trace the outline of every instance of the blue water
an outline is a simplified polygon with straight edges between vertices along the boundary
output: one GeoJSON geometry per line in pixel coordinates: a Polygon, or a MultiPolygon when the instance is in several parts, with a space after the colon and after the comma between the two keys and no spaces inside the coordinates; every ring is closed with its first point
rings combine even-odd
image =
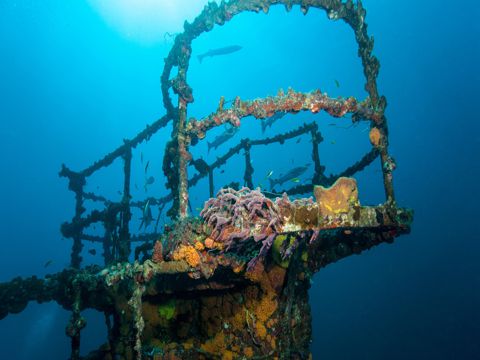
{"type": "MultiPolygon", "coordinates": [[[[381,245],[359,256],[349,257],[320,271],[314,278],[311,294],[314,337],[311,349],[316,359],[480,359],[480,239],[478,227],[480,130],[477,106],[479,99],[480,6],[478,1],[364,1],[370,34],[375,36],[375,51],[382,65],[378,81],[380,93],[387,95],[391,153],[397,161],[395,184],[398,204],[416,210],[411,234],[397,239],[393,245],[381,245]]],[[[78,171],[134,135],[163,114],[159,77],[172,41],[164,32],[180,32],[182,19],[195,14],[187,0],[163,2],[177,8],[174,13],[154,16],[133,20],[98,5],[100,1],[77,2],[54,0],[2,0],[0,7],[0,151],[2,171],[0,178],[0,281],[7,281],[16,276],[43,275],[61,270],[69,264],[71,241],[62,239],[58,226],[73,216],[74,198],[57,174],[63,162],[78,171]]],[[[220,96],[249,98],[262,97],[291,86],[304,92],[318,87],[332,95],[364,97],[363,80],[352,32],[344,23],[330,23],[323,12],[311,10],[305,18],[296,7],[290,14],[277,7],[268,15],[247,13],[195,40],[188,79],[194,90],[195,102],[189,109],[189,116],[202,117],[215,110],[220,96]],[[239,44],[244,49],[228,56],[208,58],[200,65],[195,56],[211,48],[239,44]]],[[[66,359],[69,355],[69,340],[63,333],[69,314],[54,303],[41,305],[31,303],[21,315],[10,315],[0,323],[0,359],[66,359]]],[[[328,173],[337,172],[360,157],[368,147],[364,125],[348,130],[341,128],[348,120],[332,122],[328,117],[297,114],[269,128],[268,135],[289,130],[305,122],[317,120],[325,140],[319,148],[328,173]]],[[[307,137],[299,143],[253,151],[255,185],[260,184],[270,169],[277,175],[294,165],[303,165],[311,160],[307,137]]],[[[134,153],[134,182],[140,186],[134,196],[145,196],[139,151],[150,161],[150,172],[156,179],[148,194],[165,195],[161,166],[164,144],[171,134],[168,127],[134,153]]],[[[358,177],[362,203],[377,204],[384,200],[377,161],[358,177]]],[[[114,198],[121,188],[121,163],[90,181],[88,186],[114,198]]],[[[83,334],[83,355],[103,343],[104,325],[92,310],[86,312],[89,324],[83,334]]],[[[216,179],[216,187],[243,177],[243,157],[235,158],[216,179]]],[[[248,118],[230,145],[236,144],[243,136],[261,137],[260,124],[248,118]]],[[[192,208],[200,207],[208,195],[206,180],[191,191],[192,208]]],[[[210,161],[227,150],[229,144],[208,155],[205,141],[191,150],[210,161]]],[[[85,263],[101,263],[100,257],[85,255],[85,263]]]]}

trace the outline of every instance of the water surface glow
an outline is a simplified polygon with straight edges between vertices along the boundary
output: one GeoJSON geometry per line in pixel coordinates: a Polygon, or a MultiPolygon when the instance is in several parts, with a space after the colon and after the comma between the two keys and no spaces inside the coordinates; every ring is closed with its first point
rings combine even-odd
{"type": "Polygon", "coordinates": [[[169,40],[165,33],[172,33],[181,31],[185,20],[192,21],[201,11],[208,1],[205,0],[87,0],[90,4],[105,20],[110,26],[118,31],[124,36],[132,40],[148,45],[169,40]]]}

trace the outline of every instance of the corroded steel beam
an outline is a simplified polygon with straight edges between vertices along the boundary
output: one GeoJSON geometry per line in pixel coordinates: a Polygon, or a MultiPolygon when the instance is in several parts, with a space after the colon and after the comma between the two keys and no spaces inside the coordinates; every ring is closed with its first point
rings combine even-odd
{"type": "Polygon", "coordinates": [[[301,111],[309,111],[313,113],[318,113],[324,111],[335,117],[342,117],[348,114],[352,114],[353,121],[364,120],[370,120],[376,122],[382,121],[383,117],[383,113],[376,111],[372,108],[370,98],[359,103],[354,97],[344,98],[332,98],[318,90],[307,93],[297,92],[291,88],[285,93],[281,89],[276,96],[259,99],[243,101],[237,96],[231,108],[226,109],[219,107],[217,111],[200,120],[192,118],[189,120],[186,131],[189,136],[203,139],[206,135],[208,130],[221,125],[228,123],[236,127],[240,126],[241,119],[247,117],[252,116],[257,119],[262,119],[273,116],[277,112],[297,113],[301,111]]]}

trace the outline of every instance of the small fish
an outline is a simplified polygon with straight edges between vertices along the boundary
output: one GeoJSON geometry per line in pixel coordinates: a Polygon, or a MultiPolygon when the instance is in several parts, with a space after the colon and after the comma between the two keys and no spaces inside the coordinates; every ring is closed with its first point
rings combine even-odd
{"type": "Polygon", "coordinates": [[[221,170],[220,173],[223,173],[221,174],[225,173],[225,170],[221,170]]]}
{"type": "Polygon", "coordinates": [[[145,168],[145,172],[146,174],[149,166],[149,161],[147,161],[145,168]]]}
{"type": "Polygon", "coordinates": [[[144,207],[143,212],[144,216],[146,214],[149,208],[149,205],[150,199],[148,199],[144,207]]]}
{"type": "Polygon", "coordinates": [[[262,134],[266,131],[267,128],[272,126],[275,122],[283,117],[288,113],[285,112],[278,112],[268,118],[264,119],[261,120],[261,124],[262,134]]]}
{"type": "Polygon", "coordinates": [[[267,175],[266,178],[268,178],[272,176],[274,172],[273,170],[270,170],[267,175]]]}
{"type": "Polygon", "coordinates": [[[340,85],[339,81],[335,79],[335,81],[334,79],[337,88],[341,87],[340,86],[340,85]]]}
{"type": "Polygon", "coordinates": [[[143,152],[141,152],[140,156],[141,156],[140,160],[141,158],[141,163],[143,166],[143,152]]]}
{"type": "Polygon", "coordinates": [[[53,262],[53,260],[49,260],[44,264],[44,268],[46,268],[52,264],[53,262]]]}
{"type": "Polygon", "coordinates": [[[203,209],[199,207],[198,207],[194,209],[198,212],[201,212],[203,209]]]}
{"type": "Polygon", "coordinates": [[[154,183],[155,182],[155,178],[152,176],[149,177],[149,178],[145,180],[145,183],[146,185],[150,185],[154,183]]]}
{"type": "Polygon", "coordinates": [[[296,144],[299,144],[301,142],[301,138],[299,137],[296,142],[296,144]]]}
{"type": "Polygon", "coordinates": [[[155,180],[156,179],[152,176],[149,177],[145,179],[144,187],[144,191],[147,192],[147,188],[148,186],[153,184],[155,180]]]}
{"type": "Polygon", "coordinates": [[[150,207],[149,205],[150,199],[148,199],[144,207],[140,225],[139,229],[140,231],[143,227],[145,231],[146,230],[153,220],[152,212],[150,207]]]}
{"type": "Polygon", "coordinates": [[[232,128],[227,128],[224,132],[216,137],[215,138],[212,142],[207,142],[208,152],[209,152],[211,148],[217,149],[218,147],[229,140],[238,132],[239,128],[237,127],[230,127],[232,128]]]}
{"type": "Polygon", "coordinates": [[[290,180],[295,183],[299,183],[301,180],[298,178],[294,178],[290,180]]]}
{"type": "Polygon", "coordinates": [[[88,250],[88,253],[94,256],[96,255],[96,250],[93,248],[92,248],[88,250]]]}
{"type": "Polygon", "coordinates": [[[270,178],[268,179],[270,183],[270,189],[273,189],[277,184],[280,185],[288,181],[291,181],[296,182],[301,181],[297,178],[301,175],[308,169],[309,165],[310,164],[308,164],[304,166],[296,167],[290,170],[285,174],[281,175],[276,179],[270,178]],[[295,181],[295,179],[298,179],[298,181],[295,181]]]}
{"type": "Polygon", "coordinates": [[[340,126],[334,123],[327,124],[330,126],[334,126],[340,129],[350,129],[353,125],[354,124],[347,126],[340,126]]]}
{"type": "Polygon", "coordinates": [[[119,189],[117,192],[117,194],[122,195],[122,193],[119,189]]]}
{"type": "Polygon", "coordinates": [[[263,184],[261,182],[260,184],[259,182],[258,187],[263,188],[263,184]]]}
{"type": "Polygon", "coordinates": [[[336,143],[335,139],[334,141],[333,139],[330,143],[333,145],[337,144],[336,143]]]}
{"type": "Polygon", "coordinates": [[[206,57],[211,57],[215,56],[231,54],[232,53],[238,51],[242,49],[242,47],[238,45],[232,45],[234,46],[230,46],[214,49],[212,49],[205,53],[198,55],[197,56],[198,59],[201,64],[202,60],[206,57]]]}

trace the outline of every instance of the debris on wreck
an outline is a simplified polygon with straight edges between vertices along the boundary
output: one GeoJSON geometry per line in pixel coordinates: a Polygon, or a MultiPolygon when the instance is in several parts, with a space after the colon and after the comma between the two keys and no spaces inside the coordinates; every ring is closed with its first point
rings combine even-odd
{"type": "Polygon", "coordinates": [[[372,55],[373,39],[368,36],[364,9],[361,2],[333,0],[233,0],[219,4],[209,3],[193,23],[185,23],[184,32],[177,35],[164,67],[161,86],[166,114],[120,147],[81,171],[74,171],[63,165],[59,175],[69,180],[69,189],[75,193],[75,216],[61,226],[62,235],[73,240],[70,268],[43,278],[16,278],[0,285],[0,318],[23,311],[30,301],[44,302],[54,301],[73,313],[65,332],[71,339],[71,359],[310,359],[311,315],[308,294],[311,278],[319,269],[347,256],[359,253],[409,232],[413,216],[411,210],[397,207],[393,189],[394,159],[389,155],[387,123],[384,113],[386,99],[378,94],[376,80],[380,62],[372,55]],[[223,97],[216,111],[201,119],[187,119],[187,107],[193,100],[193,92],[186,80],[192,40],[244,11],[268,12],[269,6],[283,4],[289,12],[297,4],[305,15],[311,6],[324,10],[330,20],[343,20],[354,32],[366,79],[367,98],[361,102],[352,97],[334,99],[318,90],[307,93],[280,90],[277,95],[255,100],[243,100],[237,97],[227,109],[223,97]],[[370,121],[370,151],[341,173],[327,176],[320,162],[318,146],[323,140],[316,123],[305,124],[292,131],[261,139],[244,139],[210,164],[191,155],[189,149],[205,138],[209,130],[227,123],[238,129],[243,118],[250,116],[261,120],[299,111],[325,112],[336,118],[350,114],[353,122],[370,121]],[[280,196],[253,188],[251,152],[254,147],[284,142],[304,135],[311,135],[314,174],[310,183],[302,183],[280,192],[280,196]],[[163,169],[170,193],[162,198],[133,199],[130,190],[132,151],[171,122],[174,126],[171,140],[166,144],[163,169]],[[124,161],[122,199],[116,202],[85,190],[87,179],[103,167],[109,167],[118,157],[124,161]],[[359,201],[357,184],[353,176],[379,158],[387,201],[379,206],[363,206],[359,201]],[[108,332],[105,344],[82,358],[80,354],[81,333],[87,324],[80,312],[90,307],[104,314],[108,332]],[[244,187],[222,187],[214,197],[214,172],[242,150],[245,158],[244,187]],[[167,214],[174,220],[160,232],[155,231],[134,235],[130,233],[132,214],[155,208],[159,214],[170,204],[167,214]],[[189,189],[208,176],[209,196],[199,217],[188,216],[189,189]],[[103,248],[104,266],[82,266],[81,254],[84,241],[100,243],[103,248]],[[91,235],[85,230],[97,223],[103,224],[104,236],[91,235]],[[104,209],[87,212],[85,201],[93,201],[104,205],[104,209]],[[170,89],[178,96],[178,105],[174,106],[169,94],[170,89]],[[188,179],[189,164],[198,172],[188,179]],[[175,77],[170,75],[174,68],[179,69],[175,77]]]}

